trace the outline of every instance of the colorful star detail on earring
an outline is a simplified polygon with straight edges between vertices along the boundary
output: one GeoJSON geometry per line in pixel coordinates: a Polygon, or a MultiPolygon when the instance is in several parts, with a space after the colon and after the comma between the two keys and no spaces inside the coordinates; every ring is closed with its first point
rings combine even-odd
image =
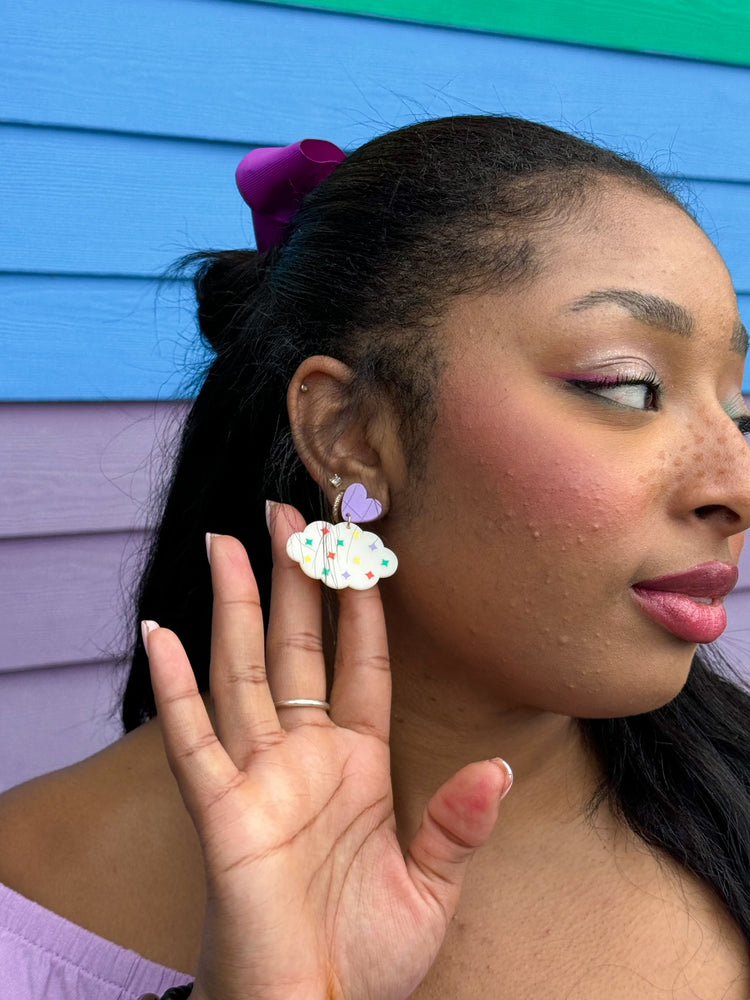
{"type": "Polygon", "coordinates": [[[372,588],[380,579],[393,575],[398,567],[398,560],[395,554],[385,546],[379,536],[362,528],[359,523],[377,519],[382,514],[382,506],[379,501],[368,496],[366,489],[361,483],[354,483],[340,494],[334,507],[334,516],[339,512],[346,519],[335,524],[324,521],[316,521],[307,525],[303,531],[292,534],[287,543],[287,553],[309,577],[320,580],[329,587],[337,590],[347,588],[362,590],[372,588]]]}

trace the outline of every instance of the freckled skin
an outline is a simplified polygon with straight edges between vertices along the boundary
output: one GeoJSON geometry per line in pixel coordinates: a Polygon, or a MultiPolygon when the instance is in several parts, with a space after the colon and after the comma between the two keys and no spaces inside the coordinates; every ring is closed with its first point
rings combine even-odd
{"type": "Polygon", "coordinates": [[[750,449],[724,408],[741,388],[743,359],[729,347],[738,307],[729,276],[712,243],[682,211],[642,193],[611,185],[575,226],[562,227],[548,236],[543,270],[529,287],[453,302],[438,334],[448,362],[439,392],[438,417],[429,445],[426,474],[413,516],[389,518],[388,541],[399,555],[400,571],[384,592],[397,661],[400,649],[419,648],[434,674],[458,675],[467,698],[579,716],[614,716],[649,711],[671,699],[684,683],[695,648],[647,618],[629,591],[633,582],[687,569],[712,559],[736,563],[750,516],[750,449]],[[601,288],[630,288],[673,300],[694,314],[694,333],[689,339],[642,323],[612,302],[575,313],[566,308],[572,301],[601,288]],[[626,406],[574,389],[554,372],[630,371],[655,371],[664,387],[657,409],[626,406]]]}

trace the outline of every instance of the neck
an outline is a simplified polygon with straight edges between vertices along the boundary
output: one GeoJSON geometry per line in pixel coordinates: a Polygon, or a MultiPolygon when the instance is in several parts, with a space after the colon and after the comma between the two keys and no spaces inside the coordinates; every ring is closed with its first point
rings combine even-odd
{"type": "Polygon", "coordinates": [[[585,745],[578,723],[569,717],[522,707],[494,704],[487,692],[468,688],[460,665],[450,672],[430,673],[395,654],[392,662],[393,692],[391,747],[395,806],[399,835],[403,844],[408,843],[419,825],[424,805],[440,785],[468,762],[502,756],[514,770],[514,787],[501,812],[504,844],[515,828],[524,837],[530,825],[539,830],[550,824],[568,823],[583,816],[601,778],[597,763],[585,745]]]}

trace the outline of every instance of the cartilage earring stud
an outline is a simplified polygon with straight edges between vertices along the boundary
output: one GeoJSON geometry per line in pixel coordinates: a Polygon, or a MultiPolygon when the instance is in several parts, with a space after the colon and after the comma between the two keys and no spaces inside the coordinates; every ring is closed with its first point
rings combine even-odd
{"type": "Polygon", "coordinates": [[[337,473],[332,476],[329,480],[330,485],[336,488],[340,486],[342,481],[341,477],[337,473]]]}
{"type": "Polygon", "coordinates": [[[300,386],[300,391],[304,393],[308,392],[309,390],[309,386],[305,383],[301,383],[300,386]]]}

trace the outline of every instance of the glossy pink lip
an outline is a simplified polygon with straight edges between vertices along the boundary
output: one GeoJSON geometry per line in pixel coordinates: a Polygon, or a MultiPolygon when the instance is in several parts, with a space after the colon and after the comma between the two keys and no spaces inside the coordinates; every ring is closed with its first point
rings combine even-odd
{"type": "Polygon", "coordinates": [[[698,565],[684,572],[637,582],[631,588],[635,598],[646,614],[677,637],[691,643],[707,643],[715,640],[726,629],[727,615],[721,600],[736,586],[739,574],[737,566],[716,561],[698,565]],[[710,604],[700,603],[692,598],[712,599],[710,604]]]}

